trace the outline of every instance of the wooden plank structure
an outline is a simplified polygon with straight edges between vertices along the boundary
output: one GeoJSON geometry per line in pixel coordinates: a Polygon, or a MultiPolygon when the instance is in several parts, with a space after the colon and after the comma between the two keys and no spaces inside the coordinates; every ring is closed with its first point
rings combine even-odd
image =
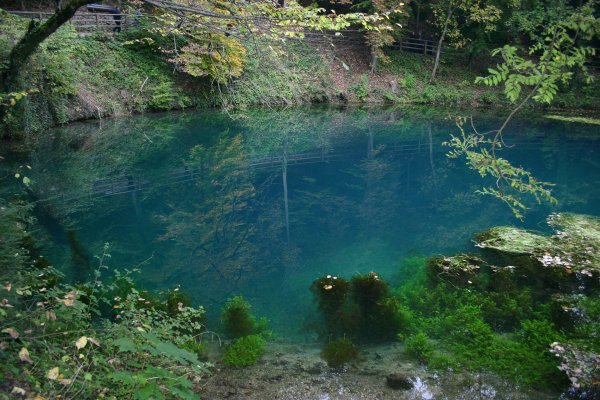
{"type": "MultiPolygon", "coordinates": [[[[78,12],[68,21],[78,33],[84,35],[96,32],[115,33],[127,30],[133,25],[138,17],[130,14],[122,14],[104,13],[78,12]]],[[[23,18],[41,20],[45,20],[54,14],[51,12],[25,11],[8,11],[12,14],[17,15],[23,18]]]]}
{"type": "MultiPolygon", "coordinates": [[[[389,46],[390,49],[395,50],[403,51],[428,55],[435,55],[438,43],[437,40],[414,38],[416,37],[401,37],[393,44],[389,46]]],[[[444,50],[444,47],[441,49],[444,50]]]]}

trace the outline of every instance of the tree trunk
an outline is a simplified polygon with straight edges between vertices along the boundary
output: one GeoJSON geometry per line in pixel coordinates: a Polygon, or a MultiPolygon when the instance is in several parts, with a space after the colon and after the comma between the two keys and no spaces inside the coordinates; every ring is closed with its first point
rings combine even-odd
{"type": "Polygon", "coordinates": [[[21,69],[26,63],[41,43],[71,18],[80,7],[86,4],[89,4],[96,0],[72,0],[65,5],[43,23],[37,23],[32,20],[27,32],[11,50],[8,60],[8,66],[2,74],[0,84],[0,92],[7,92],[14,83],[21,69]]]}
{"type": "Polygon", "coordinates": [[[377,69],[377,60],[378,62],[377,52],[374,46],[372,46],[371,49],[371,68],[370,72],[373,74],[376,73],[377,69]]]}
{"type": "Polygon", "coordinates": [[[419,39],[421,39],[420,20],[420,16],[421,6],[420,2],[416,2],[417,6],[416,25],[416,32],[418,36],[419,39]]]}
{"type": "Polygon", "coordinates": [[[434,66],[431,77],[430,76],[429,85],[433,82],[435,78],[439,64],[440,57],[443,41],[447,32],[448,26],[454,10],[454,8],[450,8],[447,17],[445,21],[443,30],[437,45],[436,54],[434,66]]]}

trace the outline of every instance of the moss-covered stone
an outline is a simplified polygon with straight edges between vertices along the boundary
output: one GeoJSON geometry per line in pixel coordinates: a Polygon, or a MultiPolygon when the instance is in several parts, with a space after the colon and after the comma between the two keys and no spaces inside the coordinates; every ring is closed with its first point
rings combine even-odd
{"type": "Polygon", "coordinates": [[[553,247],[553,243],[551,238],[517,228],[508,226],[501,226],[499,227],[494,227],[478,234],[475,237],[476,245],[481,248],[488,249],[492,249],[500,252],[518,255],[533,255],[539,252],[553,247]]]}
{"type": "Polygon", "coordinates": [[[433,283],[446,282],[456,286],[466,287],[471,286],[477,283],[479,273],[482,266],[486,264],[481,258],[472,255],[461,254],[451,257],[446,257],[440,256],[429,259],[427,266],[427,273],[429,280],[433,283]]]}
{"type": "Polygon", "coordinates": [[[600,218],[587,215],[566,213],[560,213],[558,214],[551,214],[548,218],[548,224],[555,230],[555,234],[552,238],[556,249],[555,253],[545,254],[540,260],[544,265],[563,266],[577,272],[581,279],[597,285],[600,277],[600,218]]]}
{"type": "Polygon", "coordinates": [[[563,213],[549,215],[547,222],[556,233],[551,236],[547,236],[517,228],[504,226],[492,228],[475,236],[476,245],[481,248],[492,251],[501,265],[512,267],[516,265],[531,279],[541,280],[544,284],[551,288],[557,288],[566,291],[578,288],[593,289],[600,286],[600,219],[588,215],[563,213]]]}

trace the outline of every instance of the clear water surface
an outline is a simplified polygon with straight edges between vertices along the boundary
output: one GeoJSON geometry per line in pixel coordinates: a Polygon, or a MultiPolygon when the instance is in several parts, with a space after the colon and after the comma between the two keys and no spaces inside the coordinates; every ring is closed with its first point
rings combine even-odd
{"type": "MultiPolygon", "coordinates": [[[[110,242],[111,268],[140,268],[139,282],[148,289],[181,287],[196,303],[206,306],[213,321],[226,298],[241,293],[252,303],[256,314],[268,317],[275,332],[290,336],[301,334],[307,317],[316,312],[309,289],[311,282],[324,274],[346,276],[375,271],[395,284],[411,275],[411,271],[403,269],[403,260],[410,256],[475,251],[471,238],[474,233],[495,225],[516,225],[538,230],[550,211],[570,211],[600,215],[600,126],[551,121],[538,115],[524,115],[510,125],[504,157],[531,170],[539,178],[555,183],[556,206],[532,204],[524,222],[517,221],[500,201],[474,193],[486,183],[461,160],[450,160],[442,143],[458,130],[449,116],[467,114],[456,110],[362,108],[358,109],[308,107],[283,110],[248,110],[231,116],[217,110],[139,116],[76,124],[49,132],[33,145],[34,150],[17,161],[31,165],[32,197],[37,203],[36,213],[44,228],[40,233],[48,258],[74,280],[85,280],[97,264],[93,256],[100,253],[105,242],[110,242]]],[[[498,126],[503,115],[479,111],[474,119],[482,129],[498,126]]]]}

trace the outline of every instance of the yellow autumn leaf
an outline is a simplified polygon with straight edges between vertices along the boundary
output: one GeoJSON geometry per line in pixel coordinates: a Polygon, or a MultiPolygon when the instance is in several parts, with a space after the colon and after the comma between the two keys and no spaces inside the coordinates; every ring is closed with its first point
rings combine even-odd
{"type": "Polygon", "coordinates": [[[22,388],[15,386],[14,386],[11,392],[11,394],[22,395],[22,396],[26,395],[26,391],[22,388]]]}
{"type": "Polygon", "coordinates": [[[59,369],[58,367],[54,367],[47,372],[47,378],[51,380],[55,380],[58,378],[59,374],[59,369]]]}
{"type": "Polygon", "coordinates": [[[19,358],[22,362],[26,362],[30,364],[33,364],[33,362],[30,357],[28,350],[24,347],[18,352],[19,358]]]}
{"type": "Polygon", "coordinates": [[[69,299],[62,299],[63,304],[68,307],[76,305],[75,304],[75,300],[69,299]]]}
{"type": "Polygon", "coordinates": [[[76,348],[79,350],[83,348],[87,345],[88,339],[86,336],[83,336],[79,338],[75,343],[76,348]]]}
{"type": "Polygon", "coordinates": [[[12,339],[18,339],[20,335],[19,334],[14,328],[6,328],[2,330],[2,333],[6,333],[10,335],[12,339]]]}

